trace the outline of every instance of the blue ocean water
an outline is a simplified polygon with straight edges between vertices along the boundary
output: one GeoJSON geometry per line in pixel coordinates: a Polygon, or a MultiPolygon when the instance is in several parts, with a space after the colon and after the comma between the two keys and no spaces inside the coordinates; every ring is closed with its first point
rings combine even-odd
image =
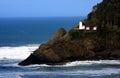
{"type": "Polygon", "coordinates": [[[39,44],[43,42],[46,42],[58,29],[62,27],[66,29],[66,30],[70,30],[73,27],[78,24],[80,20],[86,18],[84,17],[46,17],[42,18],[43,17],[39,18],[0,18],[0,46],[13,46],[29,44],[39,44]]]}
{"type": "Polygon", "coordinates": [[[58,29],[62,27],[66,29],[67,31],[69,30],[78,24],[81,19],[84,19],[84,17],[53,17],[55,18],[49,17],[50,18],[46,17],[47,18],[0,18],[0,78],[120,78],[120,61],[118,60],[109,60],[89,61],[76,61],[68,63],[64,65],[51,65],[53,66],[43,64],[41,65],[32,65],[23,67],[18,65],[18,63],[28,57],[34,50],[38,48],[40,44],[46,42],[58,29]]]}

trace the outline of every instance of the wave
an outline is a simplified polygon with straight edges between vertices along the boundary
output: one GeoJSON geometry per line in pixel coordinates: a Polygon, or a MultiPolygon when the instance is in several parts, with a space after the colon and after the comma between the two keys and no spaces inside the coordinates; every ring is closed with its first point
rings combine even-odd
{"type": "MultiPolygon", "coordinates": [[[[93,65],[97,64],[95,65],[102,64],[107,64],[111,65],[115,64],[116,65],[120,65],[120,60],[102,60],[94,61],[90,61],[86,60],[88,61],[77,61],[69,62],[63,65],[50,65],[42,64],[38,66],[52,67],[50,66],[55,67],[70,67],[77,66],[81,66],[84,65],[82,66],[86,65],[90,65],[95,64],[93,65]]],[[[35,65],[33,66],[37,66],[39,65],[35,65]]]]}
{"type": "Polygon", "coordinates": [[[5,47],[0,47],[0,60],[9,59],[24,59],[28,57],[32,52],[38,48],[39,44],[33,44],[24,46],[12,47],[7,47],[9,46],[5,47]]]}
{"type": "Polygon", "coordinates": [[[99,60],[97,61],[77,61],[66,63],[67,64],[63,65],[64,67],[77,66],[82,65],[86,65],[99,64],[119,64],[120,66],[120,60],[99,60]]]}

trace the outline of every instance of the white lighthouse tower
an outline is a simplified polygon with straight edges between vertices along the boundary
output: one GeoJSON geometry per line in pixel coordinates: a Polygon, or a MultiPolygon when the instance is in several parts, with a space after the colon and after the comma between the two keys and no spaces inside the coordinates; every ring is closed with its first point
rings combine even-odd
{"type": "Polygon", "coordinates": [[[85,28],[85,27],[80,20],[79,25],[79,30],[84,30],[85,28]]]}

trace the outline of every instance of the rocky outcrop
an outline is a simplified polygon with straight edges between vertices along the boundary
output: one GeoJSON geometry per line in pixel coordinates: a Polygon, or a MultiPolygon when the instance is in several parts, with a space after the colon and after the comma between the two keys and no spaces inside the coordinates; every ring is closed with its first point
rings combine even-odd
{"type": "Polygon", "coordinates": [[[117,15],[111,14],[114,16],[115,16],[119,17],[120,11],[118,11],[118,8],[120,6],[117,6],[120,2],[119,0],[104,0],[103,2],[94,7],[94,11],[92,11],[88,16],[88,20],[87,18],[84,22],[87,26],[87,24],[92,25],[96,25],[98,26],[98,30],[97,31],[89,30],[91,31],[81,30],[77,30],[78,26],[77,26],[69,31],[70,32],[66,32],[63,28],[59,29],[57,33],[51,37],[49,41],[47,43],[40,45],[40,47],[31,54],[28,58],[23,61],[19,63],[19,65],[23,65],[38,64],[48,64],[52,65],[59,64],[65,64],[63,63],[79,60],[101,60],[99,59],[106,60],[120,60],[120,27],[118,22],[120,21],[119,19],[115,20],[115,18],[109,18],[109,17],[111,13],[107,13],[107,10],[108,12],[110,8],[108,8],[109,6],[113,8],[116,8],[117,10],[114,10],[117,15]],[[105,17],[101,15],[105,12],[106,16],[105,17]],[[112,3],[116,4],[116,6],[112,4],[112,6],[111,3],[112,3]],[[103,19],[102,21],[101,23],[101,19],[103,19]],[[103,7],[108,6],[105,8],[103,7]],[[98,14],[102,14],[100,15],[98,14]]]}
{"type": "Polygon", "coordinates": [[[60,28],[58,31],[58,32],[55,33],[55,36],[54,34],[48,42],[48,44],[52,44],[60,39],[66,34],[66,30],[64,28],[60,28]]]}
{"type": "MultiPolygon", "coordinates": [[[[40,45],[40,47],[31,54],[28,58],[23,61],[19,63],[19,65],[23,65],[36,64],[48,64],[50,65],[63,64],[67,62],[78,60],[98,60],[102,59],[106,60],[110,59],[111,60],[119,60],[120,58],[120,49],[110,49],[108,45],[107,48],[104,42],[106,41],[102,40],[99,40],[97,36],[93,35],[94,34],[98,33],[96,32],[93,33],[89,32],[85,32],[77,30],[77,31],[73,29],[71,30],[67,33],[61,36],[57,37],[53,36],[52,40],[51,40],[47,43],[40,45]],[[81,36],[76,37],[76,34],[81,36]],[[85,35],[87,36],[84,36],[85,35]],[[58,39],[55,39],[56,38],[58,39]],[[51,41],[53,42],[50,42],[51,41]]],[[[61,34],[61,32],[59,32],[61,29],[55,34],[61,34]]]]}

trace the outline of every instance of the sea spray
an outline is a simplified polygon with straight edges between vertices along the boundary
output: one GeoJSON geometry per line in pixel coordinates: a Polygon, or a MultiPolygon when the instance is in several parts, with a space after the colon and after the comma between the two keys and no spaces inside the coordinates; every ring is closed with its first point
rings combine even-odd
{"type": "Polygon", "coordinates": [[[30,45],[23,46],[13,47],[0,47],[0,57],[1,61],[3,59],[26,59],[33,51],[37,49],[39,45],[37,44],[34,44],[30,45]]]}

